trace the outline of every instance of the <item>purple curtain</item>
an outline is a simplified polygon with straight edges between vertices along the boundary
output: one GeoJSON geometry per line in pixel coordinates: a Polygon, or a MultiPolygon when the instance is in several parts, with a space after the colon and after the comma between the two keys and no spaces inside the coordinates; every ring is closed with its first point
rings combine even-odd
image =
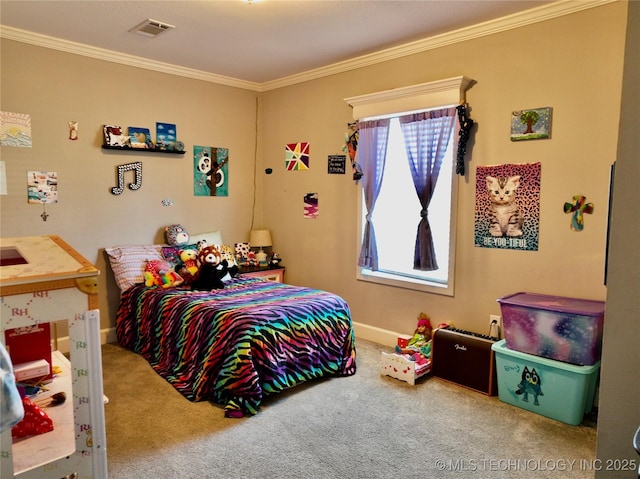
{"type": "Polygon", "coordinates": [[[449,108],[406,115],[399,118],[404,138],[407,155],[416,192],[422,208],[420,212],[420,221],[418,225],[414,254],[414,269],[422,271],[433,271],[438,269],[437,261],[428,216],[428,209],[437,181],[444,156],[446,152],[457,117],[456,107],[449,108]]]}
{"type": "Polygon", "coordinates": [[[358,122],[359,139],[357,153],[357,158],[362,170],[363,175],[361,179],[363,187],[365,205],[367,210],[365,227],[360,255],[358,261],[358,265],[369,268],[373,271],[378,271],[378,262],[377,247],[372,217],[375,206],[381,187],[386,156],[390,119],[376,120],[358,122]]]}

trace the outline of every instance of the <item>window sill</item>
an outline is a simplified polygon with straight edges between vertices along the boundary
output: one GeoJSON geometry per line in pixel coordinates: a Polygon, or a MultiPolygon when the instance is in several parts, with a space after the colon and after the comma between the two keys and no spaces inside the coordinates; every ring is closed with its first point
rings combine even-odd
{"type": "Polygon", "coordinates": [[[396,279],[399,277],[392,277],[383,273],[376,272],[376,273],[363,274],[360,267],[357,267],[356,280],[405,289],[447,296],[454,296],[454,290],[453,281],[451,278],[448,285],[434,282],[428,282],[420,280],[412,280],[411,278],[401,279],[396,279]]]}

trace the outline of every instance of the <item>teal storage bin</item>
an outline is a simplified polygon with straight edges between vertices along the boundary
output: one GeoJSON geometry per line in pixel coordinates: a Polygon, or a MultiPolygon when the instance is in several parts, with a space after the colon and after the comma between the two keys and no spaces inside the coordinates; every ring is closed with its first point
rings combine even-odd
{"type": "Polygon", "coordinates": [[[600,361],[592,365],[580,366],[532,355],[507,348],[505,339],[491,345],[495,355],[499,399],[504,402],[571,425],[578,425],[582,422],[584,415],[592,410],[599,375],[600,361]]]}

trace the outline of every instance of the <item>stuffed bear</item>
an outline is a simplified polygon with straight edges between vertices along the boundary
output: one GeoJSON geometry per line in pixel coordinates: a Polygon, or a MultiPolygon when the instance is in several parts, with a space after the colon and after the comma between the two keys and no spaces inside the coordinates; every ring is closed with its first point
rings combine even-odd
{"type": "Polygon", "coordinates": [[[194,280],[191,284],[192,289],[199,290],[223,289],[224,285],[222,278],[226,273],[226,269],[223,273],[220,271],[226,267],[222,264],[220,251],[213,245],[206,246],[199,251],[198,256],[199,269],[194,280]]]}
{"type": "Polygon", "coordinates": [[[176,224],[174,225],[170,225],[165,228],[165,233],[167,244],[174,246],[180,246],[189,244],[189,235],[186,229],[182,225],[176,224]]]}
{"type": "Polygon", "coordinates": [[[198,252],[193,249],[184,249],[179,251],[179,256],[182,263],[184,267],[188,272],[189,274],[194,275],[198,272],[198,266],[197,262],[198,252]]]}
{"type": "Polygon", "coordinates": [[[164,288],[167,288],[181,285],[184,281],[182,277],[173,270],[169,262],[160,260],[148,260],[144,273],[145,284],[147,287],[156,286],[160,286],[164,288]]]}
{"type": "Polygon", "coordinates": [[[216,245],[211,245],[204,248],[198,253],[198,260],[200,264],[198,272],[193,282],[191,283],[192,289],[201,290],[224,289],[224,283],[238,274],[238,268],[236,264],[229,266],[227,259],[223,259],[222,254],[216,245]]]}

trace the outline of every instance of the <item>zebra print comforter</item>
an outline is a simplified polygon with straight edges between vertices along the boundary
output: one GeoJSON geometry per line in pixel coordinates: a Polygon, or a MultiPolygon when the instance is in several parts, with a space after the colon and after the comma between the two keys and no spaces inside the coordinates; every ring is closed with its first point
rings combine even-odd
{"type": "Polygon", "coordinates": [[[123,293],[117,313],[116,330],[120,344],[143,356],[158,374],[163,377],[188,399],[194,401],[210,400],[225,406],[225,415],[256,414],[264,396],[279,392],[312,379],[328,376],[346,376],[356,374],[355,341],[348,304],[341,298],[329,292],[254,279],[235,278],[221,290],[197,291],[181,288],[161,289],[136,285],[123,293]]]}

